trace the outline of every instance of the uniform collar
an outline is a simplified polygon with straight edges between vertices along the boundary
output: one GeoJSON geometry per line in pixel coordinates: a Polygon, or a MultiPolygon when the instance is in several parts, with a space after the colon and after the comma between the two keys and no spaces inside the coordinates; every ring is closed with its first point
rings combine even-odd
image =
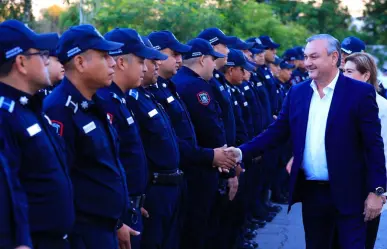
{"type": "Polygon", "coordinates": [[[33,109],[38,108],[40,111],[42,106],[42,101],[39,97],[38,95],[31,95],[15,88],[2,82],[0,82],[0,92],[1,96],[7,97],[22,105],[23,106],[28,106],[32,108],[33,109]]]}
{"type": "Polygon", "coordinates": [[[125,97],[125,93],[123,92],[122,91],[119,87],[115,82],[112,82],[112,83],[109,87],[110,92],[114,93],[119,97],[124,99],[125,97]]]}
{"type": "Polygon", "coordinates": [[[183,66],[180,70],[179,68],[179,72],[181,72],[185,74],[185,75],[194,76],[192,77],[203,79],[203,78],[194,71],[191,69],[185,66],[183,66]]]}
{"type": "MultiPolygon", "coordinates": [[[[73,104],[74,104],[80,109],[84,111],[86,111],[90,109],[90,107],[94,106],[98,98],[96,94],[93,95],[92,100],[89,100],[84,97],[80,92],[67,77],[65,77],[62,82],[63,88],[66,90],[69,95],[67,97],[66,105],[68,105],[68,103],[73,104]]],[[[76,110],[73,111],[76,112],[76,110]]]]}

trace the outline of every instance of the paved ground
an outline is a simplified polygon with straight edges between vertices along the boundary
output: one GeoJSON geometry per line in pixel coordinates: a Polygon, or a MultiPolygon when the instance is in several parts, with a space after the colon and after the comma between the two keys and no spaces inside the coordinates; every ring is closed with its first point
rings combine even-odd
{"type": "MultiPolygon", "coordinates": [[[[287,206],[283,206],[283,211],[270,223],[266,227],[262,229],[258,230],[259,233],[256,239],[260,246],[260,249],[305,249],[304,236],[304,232],[302,223],[301,210],[301,204],[296,204],[298,205],[293,206],[292,210],[289,215],[286,214],[287,206]]],[[[387,211],[382,216],[381,224],[379,229],[378,238],[374,249],[387,249],[387,211]]]]}

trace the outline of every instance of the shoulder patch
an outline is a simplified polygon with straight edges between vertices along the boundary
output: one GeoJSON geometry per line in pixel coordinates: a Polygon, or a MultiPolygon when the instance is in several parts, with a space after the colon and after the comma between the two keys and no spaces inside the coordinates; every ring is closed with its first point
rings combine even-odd
{"type": "Polygon", "coordinates": [[[8,111],[10,113],[12,113],[14,109],[15,105],[15,101],[14,101],[11,99],[9,99],[5,97],[1,96],[0,99],[0,109],[2,109],[8,111]]]}
{"type": "Polygon", "coordinates": [[[107,113],[107,118],[109,121],[111,125],[113,122],[113,118],[114,118],[113,114],[109,113],[107,113]]]}
{"type": "Polygon", "coordinates": [[[62,122],[55,120],[51,120],[51,126],[55,129],[56,133],[62,137],[63,135],[63,131],[64,127],[62,122]]]}
{"type": "Polygon", "coordinates": [[[138,100],[138,90],[135,89],[131,89],[129,92],[129,96],[133,97],[135,100],[138,100]]]}
{"type": "Polygon", "coordinates": [[[201,93],[200,91],[197,95],[198,100],[200,104],[207,106],[210,103],[211,99],[208,93],[203,91],[201,93]]]}

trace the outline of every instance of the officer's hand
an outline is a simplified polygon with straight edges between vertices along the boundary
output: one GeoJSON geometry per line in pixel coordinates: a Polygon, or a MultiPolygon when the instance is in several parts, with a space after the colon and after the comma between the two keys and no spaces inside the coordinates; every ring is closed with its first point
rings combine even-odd
{"type": "Polygon", "coordinates": [[[294,157],[292,157],[289,161],[286,166],[286,170],[288,173],[289,175],[291,172],[291,170],[293,162],[294,157]]]}
{"type": "Polygon", "coordinates": [[[238,188],[239,183],[238,178],[236,175],[235,177],[231,178],[228,179],[229,195],[229,200],[231,201],[235,198],[238,188]]]}
{"type": "Polygon", "coordinates": [[[369,193],[368,197],[365,202],[364,204],[365,206],[363,215],[365,215],[364,220],[365,222],[370,221],[374,219],[380,215],[385,200],[383,196],[378,196],[374,193],[369,193]]]}
{"type": "Polygon", "coordinates": [[[240,149],[234,147],[230,147],[223,150],[225,151],[237,162],[241,162],[242,160],[242,153],[240,149]]]}
{"type": "Polygon", "coordinates": [[[146,217],[144,218],[149,218],[150,217],[148,211],[144,208],[142,206],[141,211],[142,216],[146,217]]]}
{"type": "Polygon", "coordinates": [[[245,172],[245,169],[242,168],[240,164],[239,163],[235,169],[237,178],[238,177],[239,177],[242,172],[245,172]]]}
{"type": "Polygon", "coordinates": [[[20,246],[18,247],[14,248],[16,249],[32,249],[30,247],[24,246],[20,246]]]}
{"type": "Polygon", "coordinates": [[[137,236],[141,233],[139,232],[134,230],[128,226],[124,224],[123,225],[117,232],[117,235],[119,243],[119,249],[131,249],[130,236],[137,236]]]}
{"type": "Polygon", "coordinates": [[[237,162],[233,156],[225,151],[225,147],[221,147],[223,148],[218,148],[214,149],[214,153],[213,166],[216,167],[228,169],[235,167],[237,162]]]}

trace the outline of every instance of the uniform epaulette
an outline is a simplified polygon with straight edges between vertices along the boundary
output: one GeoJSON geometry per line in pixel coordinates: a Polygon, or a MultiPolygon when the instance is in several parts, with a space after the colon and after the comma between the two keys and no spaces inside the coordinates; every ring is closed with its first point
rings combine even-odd
{"type": "Polygon", "coordinates": [[[11,99],[1,96],[0,97],[0,109],[2,109],[8,111],[10,113],[12,113],[14,109],[15,105],[15,101],[11,99]]]}
{"type": "Polygon", "coordinates": [[[135,100],[138,100],[138,94],[139,96],[138,91],[137,89],[131,89],[129,92],[129,96],[133,97],[135,100]]]}
{"type": "Polygon", "coordinates": [[[78,103],[71,101],[72,97],[73,96],[69,95],[65,104],[65,106],[73,110],[74,114],[78,111],[78,103]]]}

